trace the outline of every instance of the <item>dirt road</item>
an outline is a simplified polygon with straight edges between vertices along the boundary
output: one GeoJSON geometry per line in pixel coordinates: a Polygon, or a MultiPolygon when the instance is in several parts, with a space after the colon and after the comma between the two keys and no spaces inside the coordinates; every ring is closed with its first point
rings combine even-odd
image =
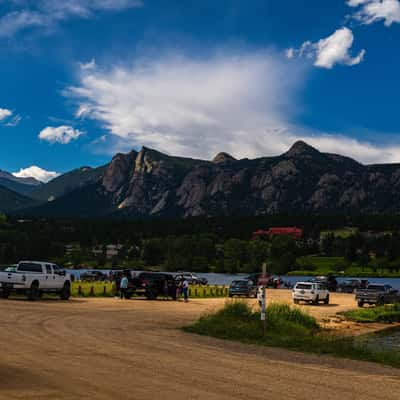
{"type": "MultiPolygon", "coordinates": [[[[178,400],[182,399],[233,400],[239,399],[330,400],[398,400],[400,395],[400,371],[371,364],[303,354],[277,349],[262,348],[187,334],[177,328],[193,321],[203,312],[222,305],[224,300],[194,300],[187,304],[174,302],[137,300],[123,301],[112,299],[74,299],[69,302],[53,300],[32,303],[24,301],[0,301],[0,399],[147,399],[178,400]]],[[[320,318],[339,310],[354,307],[353,296],[338,295],[331,298],[339,306],[308,308],[320,318]]],[[[271,291],[270,298],[287,300],[291,294],[284,291],[271,291]]]]}

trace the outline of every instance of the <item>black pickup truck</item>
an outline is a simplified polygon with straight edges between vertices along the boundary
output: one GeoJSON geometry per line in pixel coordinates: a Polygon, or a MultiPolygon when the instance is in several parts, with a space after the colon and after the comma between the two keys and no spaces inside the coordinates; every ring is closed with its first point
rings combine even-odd
{"type": "Polygon", "coordinates": [[[356,291],[356,300],[359,307],[363,307],[364,304],[377,305],[392,304],[400,301],[400,296],[399,291],[395,289],[390,285],[378,284],[370,284],[364,289],[360,289],[356,291]]]}

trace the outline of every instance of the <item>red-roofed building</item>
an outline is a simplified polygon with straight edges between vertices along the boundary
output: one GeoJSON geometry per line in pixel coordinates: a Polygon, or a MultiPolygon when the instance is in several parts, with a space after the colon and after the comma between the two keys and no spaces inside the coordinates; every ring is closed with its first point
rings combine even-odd
{"type": "Polygon", "coordinates": [[[293,227],[273,227],[268,230],[258,230],[253,233],[253,239],[260,238],[268,239],[272,239],[275,236],[279,236],[283,235],[291,237],[296,240],[297,240],[301,239],[303,235],[303,231],[301,228],[293,227]]]}

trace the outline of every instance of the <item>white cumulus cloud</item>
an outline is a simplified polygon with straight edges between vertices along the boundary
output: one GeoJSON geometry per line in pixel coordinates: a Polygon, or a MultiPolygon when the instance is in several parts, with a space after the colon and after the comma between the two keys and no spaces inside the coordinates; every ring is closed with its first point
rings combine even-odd
{"type": "Polygon", "coordinates": [[[364,24],[371,24],[378,21],[383,21],[386,26],[390,26],[394,23],[400,23],[400,0],[348,0],[347,4],[352,7],[357,9],[353,17],[359,21],[364,24]]]}
{"type": "Polygon", "coordinates": [[[296,63],[292,63],[273,53],[267,52],[254,54],[217,55],[203,59],[196,59],[183,56],[163,56],[157,59],[142,60],[124,67],[113,67],[103,71],[99,66],[95,70],[81,71],[80,84],[66,89],[66,94],[76,101],[79,116],[99,120],[109,132],[106,144],[101,140],[91,144],[102,147],[110,153],[144,145],[171,154],[211,159],[219,151],[226,151],[237,157],[255,157],[279,154],[286,151],[297,140],[302,139],[324,151],[344,154],[366,163],[400,161],[400,144],[392,143],[377,145],[341,134],[330,134],[326,132],[315,132],[292,123],[297,111],[298,93],[306,77],[306,71],[296,63]]]}
{"type": "Polygon", "coordinates": [[[314,65],[318,67],[330,69],[337,64],[349,66],[357,65],[363,61],[365,54],[365,50],[361,50],[356,56],[351,56],[351,50],[354,40],[354,36],[351,30],[346,27],[338,29],[331,35],[316,42],[305,41],[299,49],[295,49],[291,48],[286,51],[286,55],[290,60],[296,56],[300,57],[304,56],[314,61],[314,65]]]}
{"type": "Polygon", "coordinates": [[[31,167],[21,169],[17,172],[12,173],[15,177],[24,178],[34,178],[42,182],[47,182],[56,177],[60,175],[59,173],[52,171],[48,171],[37,166],[29,166],[31,167]]]}
{"type": "Polygon", "coordinates": [[[167,55],[158,59],[141,60],[129,66],[112,68],[104,71],[99,68],[82,72],[80,85],[67,89],[68,95],[74,97],[78,103],[77,116],[92,118],[101,121],[111,134],[122,140],[138,146],[143,144],[159,148],[175,154],[209,155],[221,149],[242,147],[243,153],[255,144],[247,137],[249,130],[259,135],[257,141],[264,142],[265,131],[273,131],[282,129],[281,121],[293,112],[292,99],[295,94],[295,88],[301,84],[302,80],[296,78],[302,73],[294,68],[289,69],[288,62],[269,53],[263,52],[255,54],[216,55],[202,59],[194,59],[179,55],[167,55]]]}
{"type": "Polygon", "coordinates": [[[42,130],[39,134],[39,139],[42,140],[47,141],[51,143],[56,143],[67,144],[74,140],[78,139],[83,133],[83,132],[74,128],[70,126],[62,125],[64,126],[53,127],[49,126],[42,130]]]}
{"type": "Polygon", "coordinates": [[[3,108],[0,108],[0,121],[2,121],[6,119],[11,116],[12,116],[13,112],[11,110],[3,108]]]}

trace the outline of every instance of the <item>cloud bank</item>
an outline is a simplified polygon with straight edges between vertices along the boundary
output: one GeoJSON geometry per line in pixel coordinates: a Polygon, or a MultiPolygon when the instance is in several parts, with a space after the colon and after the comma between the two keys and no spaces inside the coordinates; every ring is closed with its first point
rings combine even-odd
{"type": "Polygon", "coordinates": [[[88,118],[101,122],[112,140],[96,142],[97,146],[104,146],[106,152],[112,153],[143,145],[176,155],[211,158],[220,151],[227,151],[238,157],[253,157],[279,154],[285,151],[297,140],[303,139],[323,151],[344,154],[366,163],[400,161],[400,143],[377,146],[367,141],[361,141],[342,134],[333,135],[328,132],[315,132],[293,123],[297,114],[298,94],[307,77],[307,71],[297,62],[291,63],[275,53],[262,52],[255,54],[217,55],[204,59],[196,59],[183,56],[166,56],[155,59],[138,61],[127,66],[118,66],[103,70],[98,67],[82,71],[79,85],[66,89],[65,94],[76,101],[78,118],[88,118]]]}
{"type": "Polygon", "coordinates": [[[59,173],[52,171],[48,171],[41,168],[37,166],[32,166],[23,169],[19,169],[21,170],[12,174],[16,177],[23,178],[34,178],[42,182],[47,182],[56,177],[60,175],[59,173]]]}

